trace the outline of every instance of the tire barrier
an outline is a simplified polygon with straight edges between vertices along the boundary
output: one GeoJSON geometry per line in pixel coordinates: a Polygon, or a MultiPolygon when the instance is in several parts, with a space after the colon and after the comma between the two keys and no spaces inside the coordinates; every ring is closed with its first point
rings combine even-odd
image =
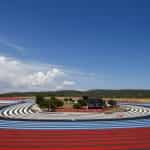
{"type": "Polygon", "coordinates": [[[31,108],[34,104],[35,106],[35,104],[28,102],[29,103],[25,102],[21,102],[19,103],[18,103],[11,105],[7,106],[9,107],[4,107],[4,108],[0,110],[0,117],[9,118],[9,117],[14,118],[18,116],[28,115],[29,114],[34,113],[31,108]]]}
{"type": "Polygon", "coordinates": [[[141,105],[137,105],[121,104],[121,107],[127,111],[110,113],[106,113],[92,112],[94,113],[86,112],[58,112],[41,112],[37,105],[34,103],[29,101],[29,102],[24,101],[19,103],[12,105],[0,110],[0,117],[13,119],[30,120],[44,120],[57,121],[61,120],[63,121],[67,120],[74,121],[81,120],[79,121],[90,120],[106,120],[124,119],[137,118],[141,117],[150,116],[150,107],[146,107],[141,105]],[[35,110],[37,111],[35,113],[34,109],[35,110]]]}

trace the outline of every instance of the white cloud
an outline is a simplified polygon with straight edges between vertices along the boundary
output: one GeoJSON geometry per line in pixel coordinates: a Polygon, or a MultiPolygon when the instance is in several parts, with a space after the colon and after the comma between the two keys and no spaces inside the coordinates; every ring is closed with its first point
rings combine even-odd
{"type": "Polygon", "coordinates": [[[70,75],[65,69],[50,65],[33,63],[28,63],[20,61],[19,60],[3,56],[0,56],[0,90],[1,92],[18,91],[24,91],[33,90],[31,91],[40,90],[57,90],[69,88],[73,88],[74,84],[75,86],[75,82],[70,76],[70,75]]]}
{"type": "Polygon", "coordinates": [[[74,85],[76,83],[73,81],[64,81],[63,84],[66,85],[74,85]]]}

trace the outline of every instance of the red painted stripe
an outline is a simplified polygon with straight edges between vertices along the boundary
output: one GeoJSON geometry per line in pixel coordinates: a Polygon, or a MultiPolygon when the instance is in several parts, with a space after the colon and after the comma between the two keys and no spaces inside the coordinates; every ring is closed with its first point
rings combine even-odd
{"type": "Polygon", "coordinates": [[[0,129],[0,133],[23,133],[27,134],[25,133],[29,134],[27,133],[31,134],[29,133],[40,134],[38,133],[45,134],[53,134],[51,133],[57,134],[61,134],[62,132],[62,134],[66,133],[68,134],[77,133],[81,133],[85,134],[84,133],[88,134],[95,133],[95,134],[98,133],[117,133],[115,132],[120,133],[127,133],[125,132],[132,133],[138,131],[138,133],[140,132],[144,133],[143,132],[147,133],[145,132],[150,132],[150,127],[148,128],[128,128],[124,129],[126,128],[122,129],[103,129],[87,130],[23,130],[7,129],[0,129]]]}
{"type": "Polygon", "coordinates": [[[0,100],[21,100],[28,99],[30,97],[0,97],[0,100]]]}
{"type": "Polygon", "coordinates": [[[133,128],[129,129],[128,129],[96,130],[0,130],[0,135],[4,135],[0,137],[0,149],[20,149],[31,149],[29,150],[36,149],[68,149],[77,150],[82,149],[91,150],[89,149],[108,150],[132,150],[136,148],[142,149],[143,150],[146,148],[148,149],[146,150],[150,150],[150,128],[133,128]]]}

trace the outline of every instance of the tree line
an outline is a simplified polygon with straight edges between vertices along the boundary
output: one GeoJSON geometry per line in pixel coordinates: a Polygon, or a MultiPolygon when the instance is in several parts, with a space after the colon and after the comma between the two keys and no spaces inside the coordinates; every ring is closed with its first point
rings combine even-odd
{"type": "Polygon", "coordinates": [[[90,97],[107,98],[150,98],[150,90],[99,90],[100,89],[96,90],[81,91],[69,90],[57,91],[51,92],[53,91],[39,92],[20,92],[6,93],[0,94],[0,97],[6,97],[17,96],[15,97],[22,96],[45,96],[43,97],[50,96],[59,96],[76,97],[81,97],[85,95],[89,96],[90,97]]]}

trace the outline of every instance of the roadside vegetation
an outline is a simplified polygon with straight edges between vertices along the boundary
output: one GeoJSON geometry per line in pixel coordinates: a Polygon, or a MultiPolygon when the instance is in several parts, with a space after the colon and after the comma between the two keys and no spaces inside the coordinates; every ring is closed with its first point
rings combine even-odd
{"type": "Polygon", "coordinates": [[[78,102],[73,104],[73,108],[76,109],[80,109],[88,105],[87,104],[87,103],[85,99],[81,99],[79,100],[78,101],[78,102]]]}
{"type": "Polygon", "coordinates": [[[40,106],[38,107],[45,109],[43,108],[47,108],[49,112],[50,111],[55,111],[57,107],[58,108],[61,107],[65,104],[64,103],[63,101],[56,99],[53,95],[50,99],[46,99],[42,96],[37,96],[36,99],[36,103],[40,106]]]}
{"type": "MultiPolygon", "coordinates": [[[[49,97],[44,97],[39,95],[39,96],[36,97],[36,102],[39,106],[40,108],[44,110],[47,109],[48,111],[52,111],[53,112],[57,110],[55,109],[61,109],[59,108],[64,109],[68,107],[68,106],[72,108],[73,109],[87,109],[88,107],[88,99],[89,101],[88,97],[83,97],[82,99],[76,100],[77,101],[70,99],[72,98],[65,98],[62,100],[57,99],[55,96],[49,97]]],[[[106,102],[105,100],[101,99],[97,99],[98,101],[98,109],[111,108],[115,108],[117,106],[117,102],[114,100],[110,100],[106,102]]]]}

